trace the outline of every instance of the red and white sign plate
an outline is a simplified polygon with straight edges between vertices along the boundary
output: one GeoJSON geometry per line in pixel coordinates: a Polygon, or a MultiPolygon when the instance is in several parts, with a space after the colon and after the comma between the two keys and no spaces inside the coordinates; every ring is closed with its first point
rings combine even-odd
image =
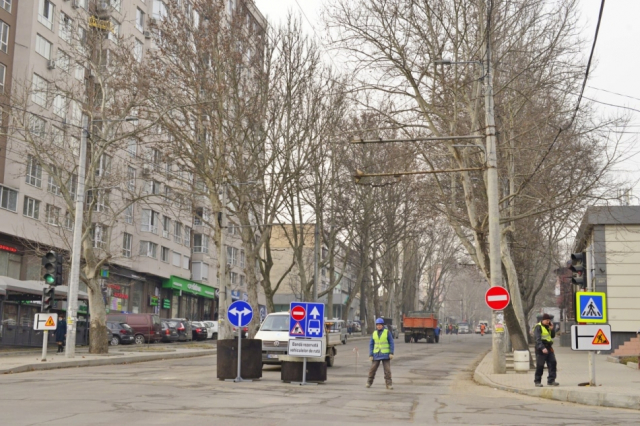
{"type": "Polygon", "coordinates": [[[300,321],[304,319],[306,315],[306,310],[301,306],[296,306],[291,312],[291,317],[296,321],[300,321]]]}
{"type": "Polygon", "coordinates": [[[488,307],[494,310],[502,310],[507,307],[510,301],[510,296],[507,290],[502,287],[496,286],[491,288],[486,292],[485,299],[486,303],[488,307]]]}

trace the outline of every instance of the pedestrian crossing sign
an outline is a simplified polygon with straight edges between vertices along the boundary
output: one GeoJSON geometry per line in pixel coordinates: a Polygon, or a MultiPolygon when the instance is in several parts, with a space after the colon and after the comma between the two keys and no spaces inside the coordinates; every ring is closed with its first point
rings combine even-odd
{"type": "Polygon", "coordinates": [[[580,323],[607,323],[606,308],[606,294],[603,292],[578,292],[576,295],[576,320],[580,323]]]}

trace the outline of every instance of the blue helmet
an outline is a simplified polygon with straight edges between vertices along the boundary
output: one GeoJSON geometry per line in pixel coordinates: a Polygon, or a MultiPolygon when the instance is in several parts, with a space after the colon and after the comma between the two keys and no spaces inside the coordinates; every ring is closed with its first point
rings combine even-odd
{"type": "Polygon", "coordinates": [[[375,323],[378,324],[384,324],[384,320],[382,318],[378,318],[375,323]]]}

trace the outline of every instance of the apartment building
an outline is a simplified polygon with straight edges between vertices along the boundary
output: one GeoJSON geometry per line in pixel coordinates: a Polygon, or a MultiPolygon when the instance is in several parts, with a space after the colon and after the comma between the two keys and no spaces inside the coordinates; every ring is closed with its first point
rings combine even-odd
{"type": "MultiPolygon", "coordinates": [[[[73,220],[68,197],[77,197],[77,167],[84,120],[80,104],[54,91],[64,82],[88,92],[94,89],[95,70],[73,59],[72,50],[87,49],[82,43],[92,31],[102,31],[107,48],[100,52],[108,67],[108,44],[126,40],[133,46],[133,57],[140,62],[154,45],[149,29],[151,20],[161,18],[165,8],[162,0],[0,0],[0,83],[6,100],[13,86],[24,92],[25,108],[29,115],[29,129],[46,144],[59,143],[66,162],[58,165],[44,164],[28,152],[20,138],[0,136],[0,241],[0,276],[33,283],[41,281],[41,265],[38,250],[56,248],[68,254],[72,237],[73,220]]],[[[192,319],[217,319],[217,253],[206,226],[205,216],[212,214],[201,199],[197,203],[187,197],[195,179],[177,162],[165,156],[148,133],[145,138],[132,137],[100,155],[94,174],[95,187],[86,192],[86,205],[92,219],[90,233],[95,254],[109,258],[100,272],[101,285],[107,312],[157,313],[162,317],[186,317],[192,319]]],[[[244,251],[233,227],[229,227],[226,247],[234,299],[246,298],[244,251]]],[[[15,295],[0,295],[0,316],[2,322],[28,327],[37,307],[21,303],[17,290],[15,295]]],[[[266,22],[252,2],[246,0],[246,8],[263,28],[266,22]]],[[[230,12],[239,6],[235,0],[224,0],[230,12]]],[[[139,125],[127,119],[122,125],[125,131],[139,125]]],[[[94,127],[110,120],[106,115],[91,123],[94,127]]],[[[63,301],[58,307],[63,311],[66,305],[63,301]]]]}
{"type": "MultiPolygon", "coordinates": [[[[333,311],[325,313],[327,317],[334,317],[341,318],[346,314],[347,319],[352,320],[360,319],[360,306],[359,297],[355,297],[349,304],[349,295],[354,292],[359,268],[359,256],[355,253],[348,254],[347,262],[344,261],[347,250],[346,246],[341,245],[335,258],[334,275],[339,282],[332,291],[332,299],[333,311]]],[[[292,225],[285,224],[272,227],[271,246],[274,263],[270,277],[272,284],[277,283],[289,268],[294,258],[294,251],[287,237],[292,235],[292,225]]],[[[301,289],[299,272],[300,268],[296,265],[289,272],[274,297],[274,307],[276,312],[288,311],[291,301],[301,301],[304,293],[301,289]]],[[[314,250],[315,244],[314,225],[304,225],[304,244],[303,251],[304,267],[308,281],[313,281],[314,265],[314,250]]],[[[325,266],[320,269],[320,277],[318,291],[319,295],[330,287],[329,267],[325,266]]],[[[328,253],[328,249],[324,243],[321,247],[321,258],[326,260],[328,253]]],[[[319,302],[327,303],[329,299],[328,294],[318,298],[319,302]]]]}

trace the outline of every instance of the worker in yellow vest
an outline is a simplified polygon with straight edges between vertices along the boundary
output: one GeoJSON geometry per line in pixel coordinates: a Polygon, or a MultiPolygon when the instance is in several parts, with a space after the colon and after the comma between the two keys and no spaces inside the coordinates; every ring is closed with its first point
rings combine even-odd
{"type": "Polygon", "coordinates": [[[394,342],[392,334],[385,328],[383,319],[379,317],[376,321],[376,330],[373,332],[369,348],[369,358],[372,363],[369,373],[366,387],[370,388],[373,383],[377,370],[381,362],[383,365],[385,381],[387,389],[393,390],[390,363],[394,356],[394,342]]]}
{"type": "Polygon", "coordinates": [[[555,336],[554,324],[552,322],[553,316],[545,313],[540,322],[534,328],[534,333],[536,360],[536,369],[534,381],[536,387],[542,387],[542,376],[545,363],[547,364],[548,370],[548,375],[547,380],[548,386],[556,386],[560,385],[555,380],[556,378],[557,364],[553,347],[553,339],[555,336]]]}

